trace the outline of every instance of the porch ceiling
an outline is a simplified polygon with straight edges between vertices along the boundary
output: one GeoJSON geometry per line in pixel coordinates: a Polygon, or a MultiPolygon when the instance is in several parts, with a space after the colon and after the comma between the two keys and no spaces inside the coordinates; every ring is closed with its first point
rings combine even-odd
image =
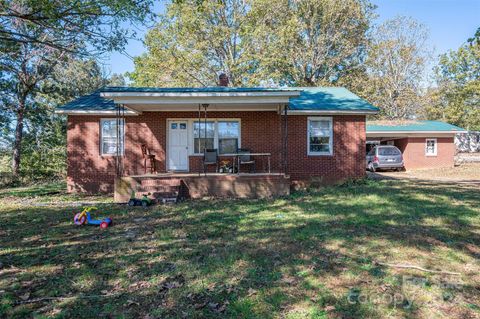
{"type": "MultiPolygon", "coordinates": [[[[261,104],[255,103],[242,103],[244,104],[236,103],[208,103],[208,112],[217,111],[278,111],[282,109],[281,104],[277,103],[265,103],[261,104]]],[[[203,104],[198,102],[194,104],[181,103],[169,104],[124,104],[127,108],[141,113],[142,112],[150,111],[159,112],[193,112],[197,112],[199,104],[203,104]]],[[[203,106],[202,111],[203,113],[203,106]]]]}
{"type": "Polygon", "coordinates": [[[263,91],[259,92],[184,92],[180,93],[164,92],[102,92],[100,96],[111,99],[116,103],[122,104],[131,109],[137,111],[188,111],[197,110],[199,104],[209,104],[209,110],[213,110],[222,111],[238,109],[255,111],[258,110],[278,110],[280,105],[285,105],[289,103],[289,98],[293,96],[298,96],[301,92],[293,91],[263,91]]]}

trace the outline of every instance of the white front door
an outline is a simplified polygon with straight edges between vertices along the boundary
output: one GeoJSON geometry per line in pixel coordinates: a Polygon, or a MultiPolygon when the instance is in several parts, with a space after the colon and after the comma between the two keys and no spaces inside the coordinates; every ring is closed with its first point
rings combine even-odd
{"type": "Polygon", "coordinates": [[[178,121],[172,120],[168,122],[168,134],[169,138],[168,143],[168,169],[178,171],[188,171],[188,121],[178,121]]]}

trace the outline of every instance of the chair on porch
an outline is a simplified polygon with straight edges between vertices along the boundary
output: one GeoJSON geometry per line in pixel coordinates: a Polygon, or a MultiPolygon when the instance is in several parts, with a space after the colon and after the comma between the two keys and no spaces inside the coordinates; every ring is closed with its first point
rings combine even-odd
{"type": "Polygon", "coordinates": [[[241,164],[242,165],[248,165],[252,168],[254,173],[256,172],[255,165],[255,160],[253,160],[250,154],[252,152],[248,149],[243,149],[241,148],[237,150],[238,158],[238,173],[240,173],[241,164]]]}
{"type": "Polygon", "coordinates": [[[150,173],[152,174],[157,172],[156,167],[156,162],[155,157],[157,157],[153,154],[151,154],[151,152],[144,143],[141,146],[143,161],[144,159],[144,171],[145,175],[147,173],[147,169],[150,169],[150,173]],[[147,166],[147,163],[149,163],[149,166],[147,166]]]}
{"type": "Polygon", "coordinates": [[[206,170],[208,165],[215,165],[216,167],[215,173],[216,172],[218,172],[219,165],[218,162],[218,150],[216,149],[205,149],[204,151],[203,162],[203,166],[204,174],[206,174],[206,170]]]}

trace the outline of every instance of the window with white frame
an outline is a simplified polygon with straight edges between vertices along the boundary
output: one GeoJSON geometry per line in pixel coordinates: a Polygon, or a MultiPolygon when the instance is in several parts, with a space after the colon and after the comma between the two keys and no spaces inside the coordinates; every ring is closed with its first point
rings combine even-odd
{"type": "Polygon", "coordinates": [[[193,127],[194,127],[193,131],[194,143],[194,151],[196,154],[203,153],[203,149],[210,149],[214,148],[215,132],[215,123],[211,121],[207,121],[206,123],[202,121],[203,122],[194,122],[193,127]]]}
{"type": "Polygon", "coordinates": [[[124,151],[124,119],[101,119],[100,140],[101,155],[116,155],[118,154],[123,155],[124,151]],[[117,139],[117,132],[119,135],[117,139]],[[118,150],[116,149],[118,145],[118,150]]]}
{"type": "Polygon", "coordinates": [[[240,122],[237,120],[209,120],[206,124],[202,121],[193,121],[193,144],[194,154],[203,154],[204,149],[214,148],[218,149],[219,154],[235,153],[240,145],[240,122]]]}
{"type": "Polygon", "coordinates": [[[426,139],[425,152],[426,156],[436,156],[437,154],[437,139],[426,139]]]}
{"type": "Polygon", "coordinates": [[[332,117],[309,117],[308,120],[308,155],[331,155],[333,151],[333,122],[332,117]]]}
{"type": "Polygon", "coordinates": [[[218,121],[217,125],[218,135],[218,145],[219,153],[221,154],[236,153],[239,145],[238,141],[239,139],[239,121],[218,121]]]}

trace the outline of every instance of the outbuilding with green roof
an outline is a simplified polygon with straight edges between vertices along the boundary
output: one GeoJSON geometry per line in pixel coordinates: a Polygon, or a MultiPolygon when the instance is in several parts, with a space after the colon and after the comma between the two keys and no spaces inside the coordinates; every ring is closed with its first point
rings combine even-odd
{"type": "Polygon", "coordinates": [[[399,148],[402,152],[406,169],[422,169],[444,167],[450,167],[454,165],[454,158],[456,153],[456,149],[454,140],[456,134],[463,133],[467,133],[464,129],[451,124],[439,121],[411,120],[405,120],[403,121],[368,121],[366,127],[367,145],[366,150],[367,152],[376,145],[385,144],[393,145],[399,148]]]}

